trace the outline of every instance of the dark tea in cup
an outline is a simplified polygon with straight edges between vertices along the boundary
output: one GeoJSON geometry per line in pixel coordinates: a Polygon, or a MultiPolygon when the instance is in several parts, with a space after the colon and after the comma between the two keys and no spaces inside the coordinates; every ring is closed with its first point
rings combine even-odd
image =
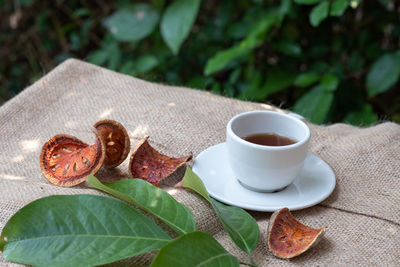
{"type": "Polygon", "coordinates": [[[269,146],[285,146],[289,145],[294,144],[298,141],[296,141],[287,137],[272,133],[259,133],[255,134],[252,134],[245,137],[243,139],[249,142],[260,145],[269,146]]]}

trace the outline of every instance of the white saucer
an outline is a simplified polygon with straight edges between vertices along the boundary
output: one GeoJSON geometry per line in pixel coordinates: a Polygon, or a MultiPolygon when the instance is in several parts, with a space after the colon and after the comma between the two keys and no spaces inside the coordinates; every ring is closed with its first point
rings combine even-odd
{"type": "Polygon", "coordinates": [[[305,161],[303,169],[299,177],[290,185],[281,191],[272,193],[261,193],[252,191],[242,186],[234,176],[229,166],[227,159],[225,142],[214,146],[210,147],[199,154],[194,161],[193,170],[202,180],[207,190],[212,197],[227,204],[250,210],[272,212],[287,206],[291,210],[298,210],[312,206],[324,200],[331,194],[334,189],[336,180],[335,175],[329,165],[316,155],[309,153],[305,161]]]}

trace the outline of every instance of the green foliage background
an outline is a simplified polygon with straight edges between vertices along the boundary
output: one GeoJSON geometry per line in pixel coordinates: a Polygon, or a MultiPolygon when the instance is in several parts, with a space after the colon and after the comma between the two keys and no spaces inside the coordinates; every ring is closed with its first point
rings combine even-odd
{"type": "Polygon", "coordinates": [[[393,0],[368,1],[364,0],[255,0],[249,1],[214,0],[91,1],[75,1],[0,0],[0,103],[6,101],[67,58],[72,57],[79,58],[110,69],[147,80],[191,87],[241,99],[269,103],[290,109],[303,115],[315,123],[346,122],[358,125],[367,125],[380,120],[391,120],[400,122],[400,2],[393,0]]]}

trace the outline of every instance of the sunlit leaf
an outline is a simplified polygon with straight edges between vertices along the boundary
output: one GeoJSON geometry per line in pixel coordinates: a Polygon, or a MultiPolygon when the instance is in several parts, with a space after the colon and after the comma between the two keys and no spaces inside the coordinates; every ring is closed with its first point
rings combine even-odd
{"type": "Polygon", "coordinates": [[[211,199],[203,183],[199,177],[194,173],[190,167],[187,167],[184,175],[183,182],[183,187],[186,188],[190,189],[194,191],[200,195],[205,199],[211,204],[211,199]]]}
{"type": "Polygon", "coordinates": [[[197,16],[200,4],[200,0],[177,0],[170,4],[163,15],[160,27],[161,27],[161,33],[164,40],[173,53],[177,54],[183,42],[189,34],[193,24],[197,16]]]}
{"type": "Polygon", "coordinates": [[[313,8],[310,14],[310,21],[311,25],[315,27],[319,25],[322,21],[328,17],[329,6],[329,2],[325,0],[313,8]]]}
{"type": "Polygon", "coordinates": [[[393,85],[397,83],[400,73],[400,52],[383,55],[373,64],[367,76],[366,81],[367,92],[369,97],[372,97],[376,95],[384,92],[390,89],[393,85]]]}
{"type": "Polygon", "coordinates": [[[159,267],[172,266],[176,267],[201,266],[239,266],[239,262],[238,259],[226,251],[213,237],[206,233],[200,232],[193,232],[180,237],[172,241],[162,248],[156,256],[151,265],[151,267],[159,267]]]}
{"type": "Polygon", "coordinates": [[[159,16],[157,12],[148,4],[141,3],[139,4],[133,5],[131,9],[122,9],[117,11],[110,16],[104,20],[104,24],[108,31],[112,33],[115,38],[120,41],[137,41],[142,39],[152,33],[158,21],[159,16]]]}
{"type": "Polygon", "coordinates": [[[108,197],[92,195],[57,195],[36,200],[25,206],[12,216],[3,229],[0,240],[6,240],[2,256],[9,261],[38,266],[89,266],[105,264],[151,251],[159,249],[170,241],[170,237],[164,232],[150,219],[124,202],[108,197]]]}
{"type": "Polygon", "coordinates": [[[173,197],[163,190],[141,179],[133,179],[123,180],[112,183],[101,183],[95,176],[90,175],[87,180],[87,184],[91,187],[98,189],[136,206],[160,219],[168,225],[175,231],[180,234],[191,232],[196,230],[196,225],[191,211],[185,206],[176,201],[173,197]]]}

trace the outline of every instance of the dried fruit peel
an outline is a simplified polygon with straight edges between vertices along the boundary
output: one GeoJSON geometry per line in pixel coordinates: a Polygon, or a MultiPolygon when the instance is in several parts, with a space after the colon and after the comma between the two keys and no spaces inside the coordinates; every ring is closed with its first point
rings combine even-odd
{"type": "Polygon", "coordinates": [[[268,245],[269,249],[276,257],[288,259],[300,255],[318,242],[324,234],[326,227],[315,229],[302,224],[293,217],[288,208],[284,208],[274,212],[271,217],[268,228],[268,245]]]}
{"type": "Polygon", "coordinates": [[[175,158],[164,155],[160,153],[152,147],[150,145],[148,142],[148,136],[146,136],[136,145],[132,153],[130,158],[129,169],[130,176],[133,178],[138,178],[146,180],[156,186],[160,183],[159,182],[177,170],[181,166],[192,158],[191,152],[187,157],[175,158]]]}
{"type": "Polygon", "coordinates": [[[130,149],[130,141],[129,136],[125,128],[119,123],[113,120],[102,120],[97,122],[94,126],[99,132],[105,142],[106,150],[105,160],[104,161],[103,166],[107,168],[114,168],[120,165],[127,157],[129,153],[130,149]]]}
{"type": "Polygon", "coordinates": [[[54,136],[43,145],[40,157],[40,164],[41,170],[46,179],[52,183],[59,186],[69,187],[74,186],[85,181],[90,174],[96,173],[103,163],[105,156],[105,147],[101,137],[95,130],[96,139],[94,145],[89,145],[73,136],[62,134],[54,136]]]}

